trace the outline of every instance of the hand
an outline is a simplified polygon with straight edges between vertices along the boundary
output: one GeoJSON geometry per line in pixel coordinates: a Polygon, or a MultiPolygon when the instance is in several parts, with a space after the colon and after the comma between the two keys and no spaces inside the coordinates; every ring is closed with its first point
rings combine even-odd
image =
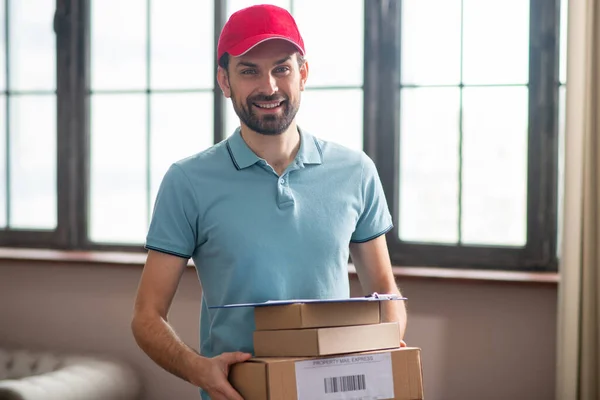
{"type": "Polygon", "coordinates": [[[199,386],[206,391],[212,400],[244,400],[241,396],[231,385],[228,380],[230,366],[236,363],[247,361],[252,355],[248,353],[236,352],[228,352],[212,358],[205,359],[206,363],[202,368],[202,375],[199,386]]]}
{"type": "Polygon", "coordinates": [[[403,340],[401,340],[400,343],[400,347],[407,347],[407,345],[405,341],[403,340]]]}

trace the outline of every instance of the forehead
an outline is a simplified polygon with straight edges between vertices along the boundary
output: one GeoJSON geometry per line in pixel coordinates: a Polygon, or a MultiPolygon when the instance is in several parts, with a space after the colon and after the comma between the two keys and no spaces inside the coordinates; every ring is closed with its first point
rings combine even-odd
{"type": "Polygon", "coordinates": [[[259,44],[243,55],[238,57],[232,57],[231,59],[233,66],[243,62],[256,64],[265,63],[272,63],[278,60],[284,59],[291,55],[293,60],[298,49],[293,44],[285,40],[271,39],[259,44]]]}

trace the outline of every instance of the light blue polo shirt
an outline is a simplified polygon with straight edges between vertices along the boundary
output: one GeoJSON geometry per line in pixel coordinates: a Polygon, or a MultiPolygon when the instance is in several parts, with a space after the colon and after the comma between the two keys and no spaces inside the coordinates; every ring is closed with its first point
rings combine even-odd
{"type": "Polygon", "coordinates": [[[298,298],[345,298],[349,296],[348,265],[350,241],[364,242],[380,236],[392,228],[392,221],[375,165],[365,153],[348,149],[337,144],[320,140],[304,131],[300,131],[300,147],[294,162],[280,176],[247,146],[238,129],[232,136],[202,152],[173,164],[165,175],[158,193],[146,243],[146,248],[193,259],[203,290],[200,329],[200,353],[210,357],[229,351],[253,352],[252,334],[254,329],[252,308],[222,309],[209,309],[208,306],[298,298]]]}

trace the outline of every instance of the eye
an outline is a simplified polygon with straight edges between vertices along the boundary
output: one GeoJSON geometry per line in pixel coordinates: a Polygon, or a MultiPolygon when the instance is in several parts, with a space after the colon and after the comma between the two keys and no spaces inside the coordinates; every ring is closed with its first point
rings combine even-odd
{"type": "Polygon", "coordinates": [[[289,71],[290,69],[289,67],[285,66],[279,66],[281,67],[276,67],[274,71],[276,73],[284,73],[289,71]]]}
{"type": "Polygon", "coordinates": [[[256,70],[254,69],[245,69],[241,71],[241,74],[244,75],[251,75],[256,74],[256,70]]]}

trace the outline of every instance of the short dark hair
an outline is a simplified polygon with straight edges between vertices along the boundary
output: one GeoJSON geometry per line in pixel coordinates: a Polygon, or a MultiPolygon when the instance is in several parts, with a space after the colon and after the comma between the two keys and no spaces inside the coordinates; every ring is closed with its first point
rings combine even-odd
{"type": "MultiPolygon", "coordinates": [[[[228,71],[229,61],[230,63],[230,57],[228,53],[224,53],[220,59],[218,61],[218,65],[222,68],[228,71]]],[[[303,66],[305,62],[305,59],[303,55],[296,51],[296,55],[299,67],[303,66]]]]}

